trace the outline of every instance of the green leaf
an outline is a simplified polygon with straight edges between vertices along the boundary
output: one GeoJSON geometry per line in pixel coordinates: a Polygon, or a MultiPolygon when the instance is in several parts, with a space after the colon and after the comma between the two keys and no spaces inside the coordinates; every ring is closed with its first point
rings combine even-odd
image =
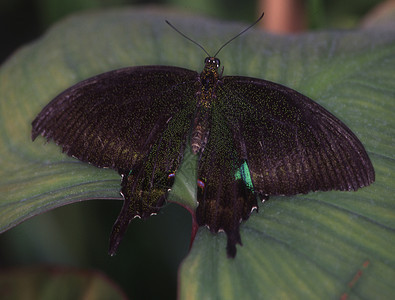
{"type": "MultiPolygon", "coordinates": [[[[361,31],[320,32],[284,37],[270,35],[258,30],[251,30],[227,46],[219,56],[224,67],[224,75],[246,75],[270,80],[289,86],[310,97],[339,117],[355,132],[367,149],[376,171],[376,183],[357,192],[320,192],[292,197],[273,197],[241,225],[242,247],[238,246],[238,253],[235,259],[227,259],[225,248],[226,241],[224,233],[213,235],[205,228],[200,228],[190,253],[181,266],[179,275],[180,283],[179,294],[181,299],[336,298],[387,298],[395,293],[393,282],[395,278],[395,204],[393,200],[394,189],[395,95],[395,38],[394,31],[372,30],[361,31]]],[[[213,53],[226,41],[246,26],[176,14],[170,11],[121,9],[73,16],[53,27],[45,36],[15,53],[0,69],[0,230],[5,231],[28,218],[56,207],[77,201],[104,198],[119,199],[120,179],[115,170],[95,168],[62,154],[58,146],[38,138],[33,144],[30,139],[31,122],[42,107],[61,91],[89,76],[125,66],[156,64],[174,65],[201,71],[205,55],[200,49],[177,34],[163,22],[167,19],[213,53]]],[[[187,177],[179,179],[172,200],[189,199],[196,185],[196,176],[187,177]]],[[[182,204],[192,207],[194,200],[183,200],[182,204]]]]}
{"type": "Polygon", "coordinates": [[[62,268],[58,267],[56,268],[32,267],[30,268],[18,268],[0,271],[0,298],[12,300],[25,299],[33,299],[50,300],[59,298],[66,299],[77,299],[96,300],[101,299],[105,300],[110,299],[127,299],[122,292],[117,286],[101,273],[92,271],[62,268]]]}

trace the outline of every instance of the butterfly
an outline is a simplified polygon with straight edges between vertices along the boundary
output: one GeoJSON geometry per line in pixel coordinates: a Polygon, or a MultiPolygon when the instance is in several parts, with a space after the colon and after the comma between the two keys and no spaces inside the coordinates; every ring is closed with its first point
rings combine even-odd
{"type": "Polygon", "coordinates": [[[263,14],[256,22],[223,45],[214,56],[210,56],[204,48],[199,45],[207,54],[202,73],[178,67],[157,65],[129,67],[107,72],[82,81],[64,91],[43,108],[32,123],[32,140],[41,135],[61,146],[66,154],[101,168],[106,167],[116,169],[122,177],[120,190],[125,202],[111,232],[109,254],[114,255],[129,224],[134,217],[146,218],[158,212],[165,202],[170,188],[185,151],[189,151],[198,158],[198,184],[196,218],[198,226],[208,226],[213,233],[223,230],[227,236],[227,255],[235,258],[237,244],[242,244],[239,229],[241,222],[248,219],[258,200],[274,195],[293,195],[312,191],[355,190],[373,183],[375,176],[373,166],[362,144],[349,128],[324,108],[309,98],[290,88],[266,80],[241,76],[221,76],[220,61],[216,56],[225,45],[254,25],[262,18],[263,14]]]}

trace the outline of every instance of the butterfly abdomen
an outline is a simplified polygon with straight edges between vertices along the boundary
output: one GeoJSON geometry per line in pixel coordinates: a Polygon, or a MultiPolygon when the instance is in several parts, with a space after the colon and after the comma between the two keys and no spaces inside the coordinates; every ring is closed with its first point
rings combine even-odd
{"type": "Polygon", "coordinates": [[[207,109],[203,109],[203,111],[198,108],[198,111],[196,115],[194,120],[193,125],[191,136],[191,145],[192,151],[195,155],[196,154],[204,150],[204,146],[206,145],[209,135],[209,112],[207,109]]]}

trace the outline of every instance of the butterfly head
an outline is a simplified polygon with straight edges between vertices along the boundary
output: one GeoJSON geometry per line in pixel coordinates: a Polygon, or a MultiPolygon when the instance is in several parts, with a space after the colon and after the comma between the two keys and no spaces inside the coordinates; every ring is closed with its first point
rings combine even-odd
{"type": "Polygon", "coordinates": [[[208,70],[214,71],[216,72],[220,66],[220,60],[218,58],[214,57],[206,57],[205,62],[205,69],[208,70]]]}

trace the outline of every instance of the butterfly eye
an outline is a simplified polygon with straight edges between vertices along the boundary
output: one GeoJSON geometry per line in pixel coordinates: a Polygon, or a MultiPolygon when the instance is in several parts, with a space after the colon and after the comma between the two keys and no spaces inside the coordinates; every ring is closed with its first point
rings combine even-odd
{"type": "Polygon", "coordinates": [[[220,67],[220,60],[218,58],[214,57],[206,57],[205,60],[205,65],[209,64],[210,65],[215,65],[217,69],[218,68],[220,67]]]}

